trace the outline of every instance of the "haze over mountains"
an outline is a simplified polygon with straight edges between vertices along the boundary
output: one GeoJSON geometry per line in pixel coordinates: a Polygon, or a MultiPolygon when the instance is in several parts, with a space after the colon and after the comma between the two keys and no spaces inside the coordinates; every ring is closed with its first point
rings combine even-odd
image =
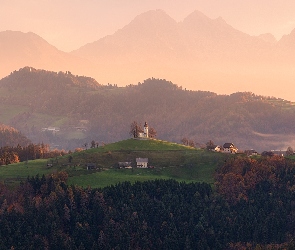
{"type": "Polygon", "coordinates": [[[1,66],[0,77],[4,77],[13,71],[25,66],[31,66],[48,70],[59,71],[64,71],[68,70],[80,75],[86,75],[94,78],[100,83],[105,84],[109,82],[122,86],[136,83],[150,77],[167,79],[186,88],[196,90],[207,90],[219,93],[231,93],[239,91],[249,91],[262,95],[279,97],[294,101],[295,98],[290,90],[293,86],[295,77],[295,29],[278,41],[270,34],[263,34],[259,36],[251,36],[235,29],[225,22],[222,18],[210,19],[200,12],[194,11],[181,22],[177,22],[161,10],[153,10],[139,15],[131,22],[113,34],[88,44],[70,53],[60,51],[35,34],[8,31],[0,33],[1,66]]]}
{"type": "Polygon", "coordinates": [[[0,118],[1,122],[17,129],[35,143],[47,143],[62,149],[74,149],[92,141],[109,143],[129,138],[130,124],[135,121],[142,125],[145,121],[158,132],[158,139],[179,142],[185,137],[195,142],[203,145],[210,140],[221,145],[226,142],[232,142],[240,149],[247,149],[254,148],[260,152],[264,150],[279,149],[286,150],[288,146],[294,146],[294,131],[295,109],[294,103],[278,99],[258,96],[248,92],[228,95],[218,95],[212,92],[185,90],[169,81],[151,78],[141,83],[124,87],[119,87],[112,85],[100,85],[92,78],[73,75],[69,72],[54,72],[25,67],[0,80],[0,118]]]}

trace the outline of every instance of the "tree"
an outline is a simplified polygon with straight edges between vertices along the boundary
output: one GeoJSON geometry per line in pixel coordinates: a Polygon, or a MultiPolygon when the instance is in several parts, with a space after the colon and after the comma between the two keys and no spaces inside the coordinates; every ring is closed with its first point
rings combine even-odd
{"type": "Polygon", "coordinates": [[[155,138],[157,136],[157,132],[152,126],[150,129],[149,127],[149,132],[148,133],[150,138],[155,138]]]}
{"type": "Polygon", "coordinates": [[[96,143],[93,139],[91,142],[91,148],[95,148],[96,144],[96,143]]]}
{"type": "Polygon", "coordinates": [[[286,156],[289,156],[294,154],[293,148],[289,146],[287,149],[286,154],[286,156]]]}
{"type": "Polygon", "coordinates": [[[189,140],[185,137],[181,139],[182,144],[187,146],[189,142],[189,140]]]}
{"type": "Polygon", "coordinates": [[[138,138],[140,132],[141,134],[143,131],[141,127],[140,127],[136,121],[133,121],[130,126],[130,130],[129,132],[130,136],[133,136],[134,138],[138,138]]]}
{"type": "Polygon", "coordinates": [[[206,149],[208,150],[212,150],[216,147],[213,141],[211,140],[209,140],[206,144],[206,149]]]}
{"type": "Polygon", "coordinates": [[[191,147],[195,147],[195,144],[193,140],[189,140],[188,143],[189,146],[191,147]]]}

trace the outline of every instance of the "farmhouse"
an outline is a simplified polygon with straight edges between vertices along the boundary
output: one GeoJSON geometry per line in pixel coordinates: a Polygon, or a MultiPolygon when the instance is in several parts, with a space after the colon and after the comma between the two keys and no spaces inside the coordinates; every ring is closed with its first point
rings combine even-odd
{"type": "Polygon", "coordinates": [[[148,158],[136,158],[136,164],[137,168],[148,168],[148,158]]]}
{"type": "Polygon", "coordinates": [[[132,163],[130,162],[118,162],[118,168],[121,168],[119,169],[124,168],[132,168],[132,163]]]}
{"type": "Polygon", "coordinates": [[[229,153],[234,154],[238,152],[238,147],[237,149],[233,143],[225,143],[223,146],[223,152],[225,153],[229,153]]]}
{"type": "Polygon", "coordinates": [[[97,169],[97,167],[95,163],[87,163],[86,166],[87,170],[93,170],[97,169]]]}
{"type": "Polygon", "coordinates": [[[60,131],[60,128],[56,127],[45,127],[47,128],[42,128],[41,130],[42,132],[47,131],[51,131],[49,132],[55,133],[60,131]]]}
{"type": "Polygon", "coordinates": [[[258,155],[257,151],[253,150],[255,149],[251,149],[249,150],[244,150],[244,152],[247,156],[251,156],[258,155]]]}

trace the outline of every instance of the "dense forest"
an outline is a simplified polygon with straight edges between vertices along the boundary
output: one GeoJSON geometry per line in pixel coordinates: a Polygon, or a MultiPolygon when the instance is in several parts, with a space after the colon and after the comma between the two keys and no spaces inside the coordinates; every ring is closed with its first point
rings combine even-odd
{"type": "Polygon", "coordinates": [[[172,180],[159,180],[143,182],[137,182],[133,184],[126,182],[100,189],[83,188],[76,186],[67,186],[67,173],[61,172],[45,177],[30,177],[16,189],[12,190],[2,185],[0,189],[0,249],[7,249],[294,249],[294,231],[295,215],[294,191],[295,183],[294,179],[295,169],[294,162],[278,156],[256,159],[236,158],[230,159],[219,167],[216,173],[216,189],[205,183],[182,183],[172,180]]]}
{"type": "Polygon", "coordinates": [[[194,141],[196,145],[205,143],[210,140],[221,145],[226,142],[232,142],[240,149],[248,149],[253,148],[259,151],[274,149],[286,149],[291,143],[294,132],[295,107],[291,102],[271,97],[258,96],[249,92],[226,95],[218,95],[211,92],[187,90],[166,80],[150,78],[138,84],[119,87],[111,84],[101,85],[92,78],[74,75],[70,72],[53,72],[27,67],[11,73],[0,81],[0,103],[2,108],[9,111],[0,113],[0,117],[4,123],[14,127],[25,134],[35,143],[57,144],[64,149],[73,149],[93,140],[97,141],[112,142],[129,138],[129,126],[132,121],[147,122],[155,128],[160,139],[178,142],[184,137],[194,141]],[[57,134],[41,130],[52,126],[61,129],[57,134]]]}

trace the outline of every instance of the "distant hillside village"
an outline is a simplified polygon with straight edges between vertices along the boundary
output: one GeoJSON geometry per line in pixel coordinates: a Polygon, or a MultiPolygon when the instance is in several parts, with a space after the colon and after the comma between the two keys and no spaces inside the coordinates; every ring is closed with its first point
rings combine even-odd
{"type": "MultiPolygon", "coordinates": [[[[222,145],[217,145],[210,139],[206,144],[206,146],[201,146],[201,148],[212,152],[217,152],[227,154],[244,154],[249,157],[258,155],[257,151],[253,149],[244,150],[240,151],[235,145],[235,144],[231,142],[227,142],[222,145]]],[[[144,123],[143,127],[140,126],[138,122],[134,121],[130,126],[130,130],[129,133],[132,138],[136,140],[147,140],[155,138],[156,134],[157,134],[155,129],[149,127],[147,122],[144,123]]],[[[156,167],[150,164],[149,163],[149,158],[145,157],[139,157],[135,156],[133,160],[121,161],[117,162],[114,167],[118,169],[127,169],[139,168],[143,169],[152,168],[156,167]]],[[[279,155],[290,154],[290,155],[294,153],[291,147],[285,152],[272,150],[270,151],[265,151],[260,154],[263,156],[272,156],[276,154],[279,155]]],[[[195,145],[192,141],[187,139],[188,138],[183,138],[181,141],[183,145],[190,147],[195,147],[195,145]]],[[[88,170],[94,170],[98,168],[95,163],[87,163],[86,166],[88,170]]]]}
{"type": "Polygon", "coordinates": [[[208,145],[207,148],[208,150],[218,152],[229,153],[234,154],[238,153],[238,148],[232,143],[224,143],[224,145],[223,146],[215,145],[208,145]]]}
{"type": "MultiPolygon", "coordinates": [[[[143,140],[153,138],[156,136],[156,130],[153,128],[150,130],[147,122],[145,122],[142,129],[140,125],[135,121],[131,124],[129,134],[135,139],[143,140]]],[[[223,146],[216,145],[211,141],[210,140],[208,144],[207,142],[207,149],[211,151],[218,152],[233,154],[239,153],[238,152],[238,148],[232,143],[226,143],[225,142],[223,146]]],[[[121,169],[123,168],[128,169],[132,169],[132,166],[136,165],[136,168],[154,168],[148,164],[150,159],[146,158],[136,158],[136,164],[132,164],[132,162],[130,161],[122,162],[118,162],[117,168],[121,169]]],[[[251,155],[257,155],[257,153],[255,150],[251,150],[251,155]]]]}

